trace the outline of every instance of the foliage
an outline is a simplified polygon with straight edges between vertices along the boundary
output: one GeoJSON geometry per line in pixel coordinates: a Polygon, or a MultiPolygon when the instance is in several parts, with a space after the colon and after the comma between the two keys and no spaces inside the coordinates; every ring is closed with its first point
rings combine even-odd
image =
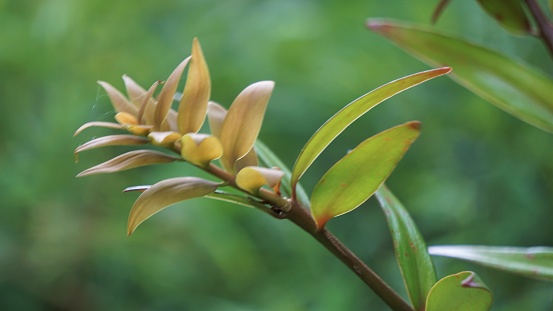
{"type": "MultiPolygon", "coordinates": [[[[181,134],[157,132],[150,138],[133,134],[101,141],[102,136],[119,131],[91,127],[74,139],[69,136],[81,122],[113,119],[107,95],[101,88],[90,87],[99,76],[121,90],[117,79],[124,71],[141,83],[165,77],[183,56],[194,33],[200,37],[209,62],[213,89],[209,97],[227,105],[251,81],[271,79],[277,82],[260,134],[265,143],[255,142],[260,167],[280,167],[285,181],[292,177],[284,167],[291,164],[315,128],[352,98],[390,80],[427,68],[359,25],[368,16],[385,16],[426,23],[436,1],[414,3],[402,0],[392,2],[356,1],[349,3],[269,1],[226,4],[214,1],[151,3],[88,1],[72,2],[51,0],[1,3],[0,20],[5,29],[0,56],[3,81],[0,88],[4,150],[0,154],[3,164],[3,215],[0,221],[0,290],[5,308],[32,310],[53,309],[126,310],[130,309],[255,310],[381,310],[385,305],[334,258],[287,222],[278,222],[246,209],[207,199],[192,199],[162,212],[140,226],[130,239],[126,239],[123,223],[133,199],[149,186],[129,188],[130,194],[119,195],[126,185],[156,184],[159,180],[192,175],[210,181],[210,175],[191,165],[182,165],[182,155],[150,142],[166,142],[181,134]],[[76,172],[133,149],[149,149],[178,158],[174,163],[125,171],[114,178],[96,175],[74,181],[76,172]],[[73,146],[98,137],[92,148],[105,143],[113,148],[87,151],[77,168],[71,164],[73,146]]],[[[446,79],[437,79],[391,99],[351,126],[315,161],[300,181],[309,194],[324,172],[361,141],[393,125],[415,119],[423,121],[422,134],[386,183],[402,199],[429,245],[450,244],[549,245],[552,231],[544,222],[551,217],[551,137],[497,110],[446,79]]],[[[509,36],[473,1],[452,1],[437,27],[506,54],[550,73],[550,63],[537,39],[509,36]]],[[[354,211],[327,223],[328,227],[406,299],[383,218],[373,198],[354,211]]],[[[433,257],[439,277],[469,269],[476,271],[493,291],[495,310],[550,310],[550,284],[444,258],[433,257]]],[[[265,203],[248,199],[244,192],[214,192],[208,197],[266,209],[265,203]]],[[[280,183],[281,196],[291,197],[290,184],[280,183]]],[[[248,180],[264,182],[255,170],[249,170],[248,180]]],[[[310,197],[297,190],[297,198],[305,206],[310,197]]],[[[212,133],[205,124],[199,133],[212,133]]],[[[157,84],[152,94],[159,92],[164,84],[157,84]]],[[[173,106],[182,100],[179,93],[173,106]]]]}

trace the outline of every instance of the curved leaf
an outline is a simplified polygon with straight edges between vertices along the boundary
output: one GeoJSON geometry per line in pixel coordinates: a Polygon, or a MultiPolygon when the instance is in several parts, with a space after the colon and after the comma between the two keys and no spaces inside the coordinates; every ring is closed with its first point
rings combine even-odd
{"type": "Polygon", "coordinates": [[[532,32],[532,28],[529,20],[528,19],[521,0],[479,0],[477,1],[488,14],[495,19],[506,29],[515,34],[527,34],[532,32]]]}
{"type": "Polygon", "coordinates": [[[211,134],[219,138],[221,137],[221,132],[223,123],[227,113],[226,109],[220,105],[214,102],[209,102],[207,109],[207,115],[211,134]]]}
{"type": "Polygon", "coordinates": [[[370,29],[387,38],[414,55],[433,66],[440,65],[446,65],[456,68],[450,77],[476,94],[514,116],[534,126],[546,131],[553,132],[553,98],[550,93],[553,88],[553,81],[547,76],[529,67],[524,66],[500,54],[458,38],[438,33],[431,29],[376,19],[370,19],[367,24],[370,29]]]}
{"type": "Polygon", "coordinates": [[[188,57],[177,66],[171,74],[165,83],[159,95],[154,116],[154,129],[157,130],[163,129],[161,127],[167,116],[171,107],[173,96],[178,86],[179,81],[186,66],[191,57],[188,57]]]}
{"type": "Polygon", "coordinates": [[[207,107],[211,91],[211,82],[208,67],[200,46],[198,39],[195,37],[193,41],[191,63],[188,72],[186,83],[180,102],[178,110],[178,126],[179,132],[184,134],[198,131],[201,127],[205,119],[207,107]]]}
{"type": "Polygon", "coordinates": [[[261,127],[265,111],[274,86],[274,81],[262,81],[250,85],[239,94],[229,109],[226,116],[221,129],[221,142],[223,146],[224,153],[220,161],[227,171],[231,172],[235,171],[234,165],[236,161],[246,155],[252,148],[256,140],[261,127]]]}
{"type": "Polygon", "coordinates": [[[284,174],[282,171],[275,169],[253,166],[248,166],[240,170],[237,175],[235,181],[238,187],[250,193],[258,193],[260,188],[266,185],[270,188],[278,187],[279,189],[280,182],[284,174]]]}
{"type": "Polygon", "coordinates": [[[85,124],[78,128],[74,134],[74,136],[76,136],[82,132],[84,130],[91,127],[100,127],[116,129],[123,129],[124,127],[120,124],[112,122],[94,121],[86,123],[85,124]]]}
{"type": "Polygon", "coordinates": [[[492,293],[474,272],[461,272],[443,278],[434,285],[429,294],[427,300],[427,307],[426,311],[486,311],[490,309],[492,304],[492,293]]]}
{"type": "Polygon", "coordinates": [[[150,125],[154,125],[154,117],[157,103],[155,99],[153,99],[153,93],[161,81],[156,81],[148,91],[147,91],[134,81],[133,79],[124,74],[123,79],[126,87],[127,93],[129,97],[132,102],[139,110],[136,117],[142,116],[138,120],[145,121],[144,124],[150,125]],[[144,101],[148,98],[147,102],[144,101]]]}
{"type": "Polygon", "coordinates": [[[449,245],[444,246],[433,246],[429,248],[429,253],[433,255],[442,256],[460,259],[497,269],[522,275],[531,278],[553,281],[553,247],[533,247],[529,248],[515,247],[481,246],[449,245]]]}
{"type": "Polygon", "coordinates": [[[405,208],[386,186],[382,185],[375,194],[381,206],[387,221],[392,236],[396,257],[411,301],[416,310],[425,310],[426,298],[431,288],[436,282],[436,276],[434,266],[426,246],[425,242],[416,225],[405,208]]]}
{"type": "Polygon", "coordinates": [[[311,198],[311,212],[318,229],[322,229],[328,220],[339,215],[349,212],[357,207],[371,197],[391,173],[411,144],[418,137],[420,130],[420,122],[408,122],[382,132],[364,141],[350,152],[327,171],[314,188],[311,198]]]}
{"type": "Polygon", "coordinates": [[[109,146],[124,145],[141,145],[149,143],[149,140],[145,138],[140,136],[130,135],[126,135],[113,135],[101,137],[94,139],[83,144],[76,148],[75,154],[87,150],[89,150],[101,147],[109,146]]]}
{"type": "Polygon", "coordinates": [[[81,177],[101,173],[109,173],[121,171],[143,166],[157,164],[168,163],[180,160],[180,158],[168,155],[161,152],[150,150],[136,150],[118,156],[112,159],[90,168],[78,174],[77,177],[81,177]]]}
{"type": "Polygon", "coordinates": [[[388,83],[362,96],[343,108],[323,124],[309,140],[303,148],[296,160],[292,173],[291,183],[292,191],[295,191],[296,185],[299,179],[325,148],[343,131],[353,122],[374,107],[383,101],[403,91],[428,80],[450,72],[451,68],[440,68],[414,74],[388,83]]]}
{"type": "Polygon", "coordinates": [[[139,225],[154,214],[167,207],[178,202],[189,199],[204,196],[213,193],[220,184],[218,183],[194,177],[180,177],[176,178],[167,179],[153,185],[143,192],[136,201],[131,209],[128,221],[127,232],[129,237],[139,225]]]}

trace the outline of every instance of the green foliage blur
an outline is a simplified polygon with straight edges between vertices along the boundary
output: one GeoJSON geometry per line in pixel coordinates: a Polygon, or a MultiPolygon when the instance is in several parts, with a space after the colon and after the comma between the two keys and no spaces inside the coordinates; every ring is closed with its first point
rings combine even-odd
{"type": "MultiPolygon", "coordinates": [[[[0,0],[0,166],[0,310],[386,310],[382,302],[342,264],[290,222],[280,222],[247,208],[201,199],[191,200],[165,210],[142,225],[132,237],[126,238],[127,215],[137,195],[120,193],[127,186],[149,184],[171,177],[201,174],[198,170],[182,164],[148,167],[120,173],[75,179],[76,173],[121,153],[123,147],[100,149],[83,153],[75,166],[73,148],[110,130],[90,129],[73,139],[72,134],[84,122],[96,120],[112,121],[114,115],[108,99],[95,81],[105,80],[122,89],[124,72],[145,86],[165,77],[189,54],[193,37],[199,37],[210,68],[213,84],[212,99],[228,107],[236,95],[249,84],[263,79],[277,82],[260,137],[291,167],[303,144],[326,119],[355,98],[391,80],[429,68],[363,27],[366,17],[387,17],[428,24],[436,1],[320,1],[269,0],[203,1],[0,0]]],[[[421,120],[424,130],[387,183],[411,213],[429,244],[469,244],[526,246],[551,246],[553,233],[553,136],[511,117],[446,78],[438,78],[392,98],[356,122],[315,163],[302,180],[308,192],[327,169],[360,141],[385,129],[410,120],[421,120]]],[[[405,295],[385,220],[374,198],[358,209],[329,223],[328,227],[399,292],[405,295]]],[[[474,1],[454,1],[436,26],[459,34],[553,74],[553,62],[537,39],[512,37],[486,15],[474,1]]],[[[465,270],[474,270],[494,292],[494,310],[551,310],[552,285],[445,258],[435,258],[439,277],[465,270]]]]}

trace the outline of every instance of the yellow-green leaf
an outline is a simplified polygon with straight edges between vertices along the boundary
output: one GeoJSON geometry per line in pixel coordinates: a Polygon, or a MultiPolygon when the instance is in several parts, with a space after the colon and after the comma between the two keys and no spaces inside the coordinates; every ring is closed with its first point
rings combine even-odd
{"type": "Polygon", "coordinates": [[[422,60],[433,66],[440,65],[447,65],[455,68],[454,72],[450,75],[452,79],[481,97],[516,117],[545,131],[553,132],[553,98],[550,93],[553,88],[553,80],[544,74],[495,52],[461,39],[439,33],[432,29],[377,19],[372,19],[367,22],[370,29],[382,35],[422,60]]]}
{"type": "Polygon", "coordinates": [[[459,245],[446,245],[444,246],[433,246],[429,248],[429,253],[433,255],[442,256],[460,259],[497,269],[522,275],[531,278],[553,281],[553,247],[533,247],[529,248],[517,247],[481,246],[459,245]]]}
{"type": "Polygon", "coordinates": [[[318,229],[322,229],[329,219],[351,211],[356,208],[372,196],[374,192],[378,189],[391,173],[411,144],[418,137],[420,130],[420,123],[413,121],[392,128],[382,132],[364,141],[350,152],[327,171],[314,188],[311,198],[311,212],[318,229]]]}
{"type": "Polygon", "coordinates": [[[82,132],[84,130],[91,127],[100,127],[116,129],[123,129],[124,127],[120,124],[112,122],[94,121],[92,122],[85,123],[85,124],[78,128],[74,134],[74,136],[76,136],[82,132]]]}
{"type": "Polygon", "coordinates": [[[231,172],[235,172],[234,164],[239,159],[246,155],[252,148],[256,140],[261,127],[265,111],[275,83],[271,81],[260,81],[249,86],[239,94],[229,109],[222,126],[221,131],[221,142],[223,146],[224,153],[220,161],[227,171],[231,172]]]}
{"type": "Polygon", "coordinates": [[[486,311],[490,309],[493,301],[492,294],[488,288],[474,272],[467,271],[447,276],[436,283],[431,290],[427,298],[426,311],[486,311]]]}
{"type": "Polygon", "coordinates": [[[382,86],[362,96],[346,106],[328,120],[317,131],[309,140],[303,148],[296,160],[292,173],[291,183],[292,191],[295,191],[296,185],[299,179],[325,148],[343,131],[353,122],[374,107],[383,101],[403,91],[428,80],[450,72],[450,68],[446,67],[422,72],[398,79],[382,86]]]}
{"type": "Polygon", "coordinates": [[[179,160],[180,158],[168,155],[161,152],[150,150],[136,150],[118,156],[112,159],[88,169],[78,174],[77,177],[81,177],[101,173],[109,173],[121,171],[143,166],[155,164],[170,163],[179,160]]]}
{"type": "Polygon", "coordinates": [[[113,135],[101,137],[94,139],[83,144],[76,148],[75,154],[86,150],[90,150],[96,148],[108,146],[125,145],[140,145],[149,143],[149,140],[145,138],[140,136],[130,135],[126,135],[113,135]]]}
{"type": "Polygon", "coordinates": [[[192,49],[191,63],[188,72],[186,83],[179,106],[178,113],[178,131],[184,134],[194,132],[198,132],[204,122],[208,103],[211,91],[211,82],[208,67],[199,43],[198,39],[194,38],[192,49]]]}
{"type": "Polygon", "coordinates": [[[253,166],[249,166],[240,170],[236,177],[236,182],[237,186],[246,191],[254,194],[258,192],[260,188],[266,185],[270,188],[274,188],[279,185],[281,180],[284,175],[282,171],[275,169],[253,166]]]}
{"type": "Polygon", "coordinates": [[[188,57],[176,67],[165,83],[159,95],[154,116],[154,129],[156,130],[163,129],[161,127],[167,116],[171,107],[174,93],[175,93],[178,86],[179,81],[186,66],[190,58],[188,57]]]}
{"type": "Polygon", "coordinates": [[[426,244],[415,223],[410,216],[408,212],[402,204],[384,184],[375,193],[388,223],[394,245],[394,249],[396,256],[406,288],[412,304],[417,311],[425,311],[426,298],[431,288],[436,282],[436,276],[434,266],[430,256],[427,250],[426,244]]]}
{"type": "Polygon", "coordinates": [[[98,81],[98,84],[102,86],[105,90],[116,112],[125,112],[130,114],[136,116],[138,108],[133,105],[124,95],[110,84],[106,82],[102,81],[98,81]]]}
{"type": "Polygon", "coordinates": [[[479,0],[477,1],[488,14],[495,19],[506,29],[515,34],[527,34],[532,32],[532,28],[527,16],[521,0],[479,0]]]}
{"type": "Polygon", "coordinates": [[[220,184],[218,183],[194,177],[181,177],[164,180],[151,186],[141,194],[134,204],[129,215],[127,231],[130,236],[139,225],[154,214],[167,207],[178,202],[193,198],[200,197],[213,193],[220,184]]]}
{"type": "Polygon", "coordinates": [[[201,167],[207,167],[211,161],[218,159],[223,155],[223,149],[221,143],[217,137],[205,134],[190,133],[185,135],[181,139],[181,156],[188,162],[201,167]]]}

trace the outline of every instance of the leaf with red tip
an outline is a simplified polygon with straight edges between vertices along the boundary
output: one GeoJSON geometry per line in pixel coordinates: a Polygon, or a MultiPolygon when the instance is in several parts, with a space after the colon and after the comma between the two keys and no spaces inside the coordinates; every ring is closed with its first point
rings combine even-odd
{"type": "Polygon", "coordinates": [[[175,93],[179,83],[179,81],[186,66],[191,57],[188,57],[176,67],[165,83],[159,95],[154,116],[154,129],[158,130],[162,129],[161,126],[167,117],[172,104],[173,96],[175,93]]]}
{"type": "Polygon", "coordinates": [[[370,29],[390,40],[430,65],[447,65],[455,68],[450,77],[461,85],[493,104],[514,116],[540,129],[553,133],[553,98],[550,91],[553,87],[553,80],[541,72],[526,66],[493,51],[458,38],[440,33],[431,28],[417,26],[391,21],[376,19],[370,19],[367,24],[370,29]]]}
{"type": "Polygon", "coordinates": [[[413,121],[391,128],[365,140],[329,169],[315,186],[311,198],[311,213],[318,229],[322,229],[328,220],[351,211],[355,209],[373,195],[391,173],[412,143],[418,137],[420,130],[420,122],[413,121]]]}
{"type": "Polygon", "coordinates": [[[150,150],[136,150],[118,156],[112,159],[88,169],[78,174],[77,177],[81,177],[101,173],[111,173],[154,164],[160,164],[174,162],[181,159],[178,157],[171,156],[161,152],[150,150]]]}
{"type": "Polygon", "coordinates": [[[178,126],[179,132],[185,134],[198,132],[204,122],[206,114],[207,106],[211,92],[211,82],[208,67],[199,43],[198,39],[194,38],[192,49],[191,63],[188,72],[186,83],[179,106],[178,113],[178,126]]]}
{"type": "Polygon", "coordinates": [[[266,108],[274,86],[274,82],[270,81],[262,81],[250,85],[239,94],[229,109],[221,129],[221,142],[223,147],[224,153],[220,161],[227,171],[232,172],[236,171],[234,165],[237,160],[245,156],[252,148],[256,140],[260,130],[266,108]]]}
{"type": "Polygon", "coordinates": [[[492,304],[493,298],[490,290],[474,272],[466,271],[444,277],[433,286],[428,295],[426,303],[426,311],[442,311],[446,310],[465,311],[486,311],[490,309],[492,304]]]}
{"type": "Polygon", "coordinates": [[[131,209],[128,221],[127,232],[130,236],[140,224],[153,215],[165,208],[171,205],[188,199],[205,196],[214,192],[221,183],[218,183],[194,177],[181,177],[175,178],[167,179],[153,185],[143,192],[136,201],[131,209]]]}
{"type": "Polygon", "coordinates": [[[291,185],[292,190],[295,194],[296,183],[320,154],[334,139],[352,123],[375,106],[387,99],[403,91],[426,81],[450,72],[451,68],[446,67],[417,73],[388,83],[360,97],[343,108],[323,124],[305,145],[297,158],[292,172],[291,185]]]}

